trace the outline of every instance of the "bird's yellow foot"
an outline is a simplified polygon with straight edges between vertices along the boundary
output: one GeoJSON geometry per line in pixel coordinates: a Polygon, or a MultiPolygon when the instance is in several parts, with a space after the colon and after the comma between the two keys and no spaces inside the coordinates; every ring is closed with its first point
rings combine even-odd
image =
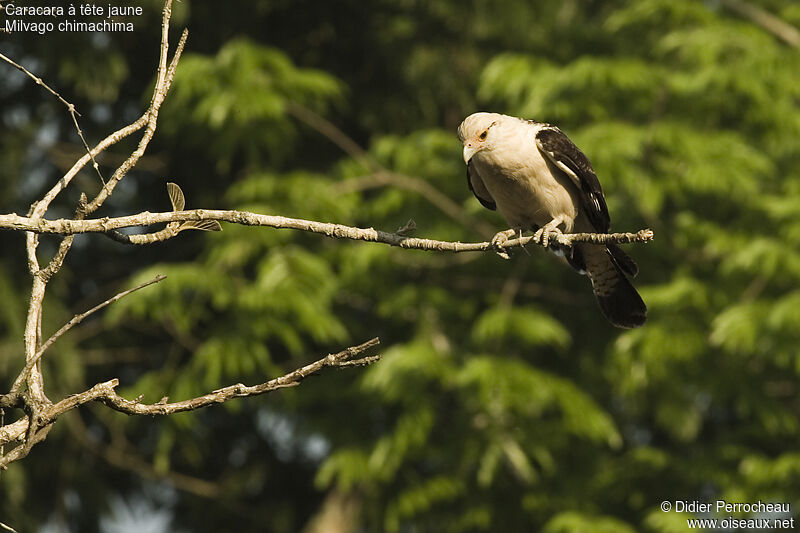
{"type": "Polygon", "coordinates": [[[509,259],[510,257],[508,253],[505,250],[503,246],[509,239],[515,235],[516,231],[515,229],[510,229],[496,233],[491,240],[491,244],[495,250],[498,255],[504,259],[509,259]]]}
{"type": "Polygon", "coordinates": [[[562,223],[562,220],[556,218],[534,233],[532,240],[537,243],[539,243],[545,248],[549,247],[550,233],[562,234],[562,232],[557,226],[562,223]]]}

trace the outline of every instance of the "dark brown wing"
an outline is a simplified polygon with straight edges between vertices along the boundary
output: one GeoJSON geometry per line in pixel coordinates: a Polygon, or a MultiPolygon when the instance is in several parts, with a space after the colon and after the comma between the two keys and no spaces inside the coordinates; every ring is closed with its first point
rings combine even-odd
{"type": "Polygon", "coordinates": [[[471,159],[467,164],[467,181],[469,188],[483,206],[491,210],[496,210],[496,204],[494,200],[486,187],[478,173],[475,169],[471,159]]]}
{"type": "Polygon", "coordinates": [[[554,164],[568,175],[575,183],[581,193],[581,198],[588,217],[596,231],[606,233],[610,228],[610,217],[600,183],[586,155],[556,126],[546,125],[536,133],[536,140],[539,150],[554,164]]]}

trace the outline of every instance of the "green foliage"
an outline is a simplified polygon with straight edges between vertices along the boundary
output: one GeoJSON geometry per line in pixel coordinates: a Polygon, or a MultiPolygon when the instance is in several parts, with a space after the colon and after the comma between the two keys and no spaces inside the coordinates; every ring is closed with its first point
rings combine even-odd
{"type": "Polygon", "coordinates": [[[521,362],[498,360],[492,357],[475,356],[468,361],[456,376],[456,382],[468,391],[467,396],[481,405],[487,406],[489,414],[496,420],[508,416],[519,416],[521,420],[541,417],[557,406],[563,418],[562,423],[565,430],[594,440],[605,441],[614,446],[620,445],[620,438],[610,418],[589,398],[571,383],[552,375],[538,371],[521,362]]]}
{"type": "Polygon", "coordinates": [[[643,521],[649,530],[659,533],[682,533],[686,531],[687,527],[687,514],[683,514],[675,512],[671,512],[665,513],[660,510],[652,510],[643,521]]]}
{"type": "Polygon", "coordinates": [[[568,346],[570,338],[567,330],[550,316],[537,309],[517,307],[513,308],[498,308],[487,310],[477,319],[472,332],[473,337],[477,343],[498,343],[504,339],[508,339],[523,346],[552,345],[564,348],[568,346]]]}
{"type": "Polygon", "coordinates": [[[636,530],[629,525],[619,520],[600,516],[588,516],[582,513],[574,512],[564,512],[556,516],[547,523],[543,529],[543,533],[634,533],[636,530]]]}
{"type": "Polygon", "coordinates": [[[233,156],[243,156],[249,162],[256,165],[286,155],[296,135],[292,122],[287,120],[287,106],[291,103],[323,110],[331,101],[340,97],[342,88],[334,78],[321,71],[297,68],[283,52],[262,46],[247,39],[239,38],[226,43],[213,58],[195,54],[186,54],[177,73],[164,121],[167,130],[173,135],[187,131],[191,132],[184,142],[205,145],[209,135],[214,135],[216,141],[209,145],[217,159],[219,168],[229,170],[233,156]]]}
{"type": "Polygon", "coordinates": [[[393,503],[386,511],[385,526],[385,531],[390,532],[399,531],[402,523],[417,516],[425,514],[431,507],[457,499],[464,491],[463,485],[457,480],[444,476],[436,476],[423,481],[417,486],[408,489],[401,492],[393,503]]]}

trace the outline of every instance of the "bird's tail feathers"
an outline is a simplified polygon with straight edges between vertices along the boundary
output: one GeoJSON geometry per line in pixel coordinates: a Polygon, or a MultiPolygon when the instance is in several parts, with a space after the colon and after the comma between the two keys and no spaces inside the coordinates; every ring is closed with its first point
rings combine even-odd
{"type": "Polygon", "coordinates": [[[638,275],[639,269],[635,261],[616,244],[607,244],[607,250],[617,267],[630,276],[635,277],[638,275]]]}
{"type": "Polygon", "coordinates": [[[642,326],[646,322],[647,309],[645,304],[636,290],[631,283],[626,274],[634,275],[639,269],[630,257],[617,247],[612,245],[608,247],[592,246],[587,246],[584,252],[588,274],[592,282],[594,293],[603,314],[613,326],[624,328],[634,328],[642,326]]]}

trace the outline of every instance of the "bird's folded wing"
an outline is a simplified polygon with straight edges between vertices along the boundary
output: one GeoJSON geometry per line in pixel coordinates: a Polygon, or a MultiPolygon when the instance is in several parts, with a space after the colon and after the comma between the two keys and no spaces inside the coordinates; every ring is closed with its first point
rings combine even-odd
{"type": "Polygon", "coordinates": [[[608,232],[610,227],[610,217],[599,181],[587,157],[561,130],[554,126],[547,125],[539,130],[536,135],[536,142],[539,149],[550,161],[569,176],[578,188],[589,219],[597,232],[608,232]]]}
{"type": "Polygon", "coordinates": [[[483,182],[475,168],[474,164],[471,159],[467,165],[467,181],[470,189],[483,206],[491,210],[496,210],[496,203],[483,182]]]}

